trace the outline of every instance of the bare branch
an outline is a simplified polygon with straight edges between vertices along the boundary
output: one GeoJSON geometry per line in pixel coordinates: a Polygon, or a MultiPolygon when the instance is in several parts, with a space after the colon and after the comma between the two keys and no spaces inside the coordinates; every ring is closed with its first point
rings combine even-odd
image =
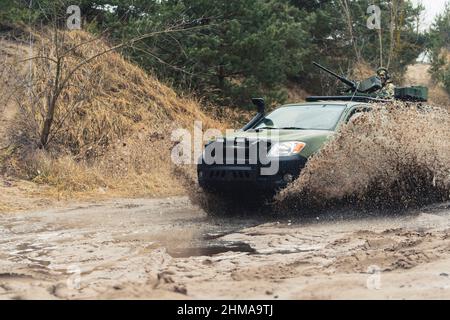
{"type": "Polygon", "coordinates": [[[354,48],[357,61],[358,62],[362,61],[361,60],[361,54],[359,50],[358,49],[356,41],[353,30],[353,22],[349,5],[347,0],[339,0],[339,2],[344,11],[346,18],[347,25],[350,38],[354,48]]]}
{"type": "Polygon", "coordinates": [[[57,60],[47,56],[43,56],[39,55],[40,56],[36,56],[25,59],[18,61],[19,63],[26,62],[32,60],[37,60],[41,59],[44,60],[48,60],[56,64],[57,63],[59,62],[57,60]]]}
{"type": "Polygon", "coordinates": [[[180,72],[193,76],[194,74],[187,71],[181,68],[171,64],[165,61],[153,53],[149,50],[142,49],[138,47],[133,47],[135,46],[131,47],[131,48],[149,55],[155,59],[160,63],[180,72]]]}
{"type": "Polygon", "coordinates": [[[125,42],[118,44],[100,52],[86,59],[81,62],[71,70],[61,83],[61,85],[58,94],[59,94],[74,74],[76,72],[83,66],[94,60],[99,57],[127,46],[131,46],[135,43],[158,35],[172,33],[189,31],[199,29],[204,27],[202,26],[195,26],[197,27],[192,27],[179,29],[175,28],[170,28],[165,30],[148,33],[125,42]]]}
{"type": "Polygon", "coordinates": [[[109,30],[109,28],[107,28],[96,37],[95,37],[71,47],[61,54],[62,57],[66,56],[68,53],[72,52],[77,49],[83,46],[93,42],[101,40],[107,33],[109,30]]]}

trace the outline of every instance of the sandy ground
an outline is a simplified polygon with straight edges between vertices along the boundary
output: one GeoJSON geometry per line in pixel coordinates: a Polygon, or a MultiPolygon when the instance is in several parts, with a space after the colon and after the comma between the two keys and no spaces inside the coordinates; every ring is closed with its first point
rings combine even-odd
{"type": "Polygon", "coordinates": [[[183,197],[154,200],[120,200],[94,204],[75,205],[60,209],[28,213],[0,215],[0,299],[109,299],[113,298],[172,299],[344,299],[382,299],[450,298],[450,203],[399,215],[362,213],[346,211],[288,218],[269,216],[258,216],[210,218],[183,197]]]}

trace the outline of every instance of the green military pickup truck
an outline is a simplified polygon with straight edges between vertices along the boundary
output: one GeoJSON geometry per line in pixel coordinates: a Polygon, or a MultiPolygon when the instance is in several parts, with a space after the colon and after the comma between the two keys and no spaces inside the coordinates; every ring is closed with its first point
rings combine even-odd
{"type": "Polygon", "coordinates": [[[264,101],[260,99],[254,99],[254,103],[259,107],[259,114],[247,125],[241,130],[208,143],[198,166],[198,180],[201,187],[211,192],[240,192],[248,190],[258,190],[262,192],[274,192],[285,187],[291,182],[298,177],[310,157],[320,150],[327,140],[338,131],[340,127],[359,113],[370,111],[370,103],[341,101],[323,101],[284,105],[267,115],[264,114],[264,101]]]}
{"type": "Polygon", "coordinates": [[[382,79],[377,75],[361,81],[352,81],[331,71],[317,63],[313,64],[347,85],[346,95],[309,97],[307,103],[284,105],[266,116],[264,100],[259,98],[252,101],[258,109],[257,116],[241,130],[210,142],[205,146],[205,150],[198,164],[198,180],[201,187],[211,192],[236,192],[240,193],[251,190],[267,191],[272,193],[287,186],[291,182],[299,177],[309,158],[320,150],[329,138],[334,134],[346,123],[359,113],[371,111],[371,102],[387,103],[395,100],[413,102],[426,102],[428,98],[428,88],[417,86],[396,88],[393,97],[387,97],[381,94],[384,85],[382,79]]]}

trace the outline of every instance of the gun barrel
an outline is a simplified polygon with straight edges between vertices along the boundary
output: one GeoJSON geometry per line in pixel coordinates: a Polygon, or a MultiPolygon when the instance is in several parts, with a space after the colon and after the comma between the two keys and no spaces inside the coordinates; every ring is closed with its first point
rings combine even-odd
{"type": "Polygon", "coordinates": [[[340,76],[334,72],[319,64],[315,62],[313,62],[314,65],[319,68],[337,78],[342,82],[349,86],[350,87],[354,90],[356,90],[357,86],[355,82],[351,81],[344,77],[340,76]]]}

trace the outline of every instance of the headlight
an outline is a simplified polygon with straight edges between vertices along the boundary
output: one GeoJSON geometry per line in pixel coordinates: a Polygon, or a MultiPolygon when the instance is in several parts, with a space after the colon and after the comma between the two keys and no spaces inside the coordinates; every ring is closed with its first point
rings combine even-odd
{"type": "Polygon", "coordinates": [[[270,150],[268,156],[271,157],[279,157],[290,156],[298,154],[306,147],[306,144],[302,142],[281,142],[273,145],[270,150]]]}

